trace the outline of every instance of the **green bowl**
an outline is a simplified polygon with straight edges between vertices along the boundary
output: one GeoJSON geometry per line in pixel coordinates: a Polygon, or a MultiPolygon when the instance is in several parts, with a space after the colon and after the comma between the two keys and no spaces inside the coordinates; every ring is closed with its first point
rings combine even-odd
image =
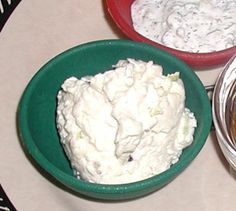
{"type": "Polygon", "coordinates": [[[125,40],[102,40],[80,45],[64,52],[52,59],[37,72],[25,89],[18,107],[18,126],[19,132],[25,151],[45,170],[55,179],[76,192],[93,198],[109,200],[121,200],[134,198],[143,196],[159,189],[171,181],[185,169],[197,155],[204,145],[210,129],[212,120],[210,103],[204,87],[199,79],[193,71],[184,63],[175,57],[164,51],[143,43],[125,40]],[[90,183],[76,178],[73,174],[70,164],[66,156],[60,143],[55,121],[57,100],[56,97],[62,83],[71,76],[81,77],[87,75],[93,75],[111,69],[113,64],[116,64],[119,59],[133,58],[148,61],[152,60],[163,67],[165,74],[179,71],[185,86],[186,92],[186,105],[194,113],[198,123],[194,136],[194,140],[192,144],[184,150],[178,162],[170,167],[167,171],[148,179],[133,183],[116,185],[107,185],[90,183]]]}

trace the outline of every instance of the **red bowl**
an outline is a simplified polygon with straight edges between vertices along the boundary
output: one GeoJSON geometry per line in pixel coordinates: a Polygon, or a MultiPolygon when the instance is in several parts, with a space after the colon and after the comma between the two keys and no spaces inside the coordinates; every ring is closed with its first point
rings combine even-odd
{"type": "Polygon", "coordinates": [[[134,0],[106,0],[107,8],[109,13],[113,19],[116,24],[126,36],[135,41],[147,43],[167,51],[172,54],[186,62],[186,63],[192,67],[199,68],[204,68],[217,66],[225,64],[236,52],[236,46],[223,50],[214,52],[206,53],[193,53],[174,49],[155,42],[143,36],[135,31],[132,25],[131,12],[131,5],[134,0]]]}

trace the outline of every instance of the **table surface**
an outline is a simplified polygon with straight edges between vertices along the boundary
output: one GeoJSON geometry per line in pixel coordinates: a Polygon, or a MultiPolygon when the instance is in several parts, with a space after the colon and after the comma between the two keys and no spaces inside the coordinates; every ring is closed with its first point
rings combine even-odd
{"type": "MultiPolygon", "coordinates": [[[[29,211],[55,210],[60,211],[70,210],[93,211],[120,210],[124,211],[129,210],[150,211],[154,210],[177,211],[189,210],[194,211],[232,211],[236,209],[236,183],[234,174],[225,159],[218,145],[214,130],[210,133],[205,145],[199,155],[185,171],[173,181],[162,189],[142,198],[123,202],[114,203],[87,199],[71,193],[48,179],[32,165],[25,155],[17,134],[16,119],[16,112],[20,97],[31,77],[35,74],[37,70],[51,58],[63,51],[76,45],[90,41],[105,39],[127,39],[117,28],[108,15],[104,1],[100,0],[49,0],[23,0],[15,10],[3,29],[0,36],[0,82],[1,86],[0,93],[1,98],[0,109],[0,139],[1,143],[0,152],[0,182],[12,202],[18,210],[29,211]]],[[[215,69],[195,71],[205,85],[213,85],[222,67],[215,69]]]]}

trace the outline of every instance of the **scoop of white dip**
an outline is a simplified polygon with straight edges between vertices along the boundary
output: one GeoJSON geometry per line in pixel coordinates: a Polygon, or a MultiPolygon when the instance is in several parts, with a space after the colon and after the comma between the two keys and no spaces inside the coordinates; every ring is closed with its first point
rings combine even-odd
{"type": "Polygon", "coordinates": [[[149,62],[137,61],[133,59],[121,60],[114,66],[114,70],[110,70],[102,74],[98,74],[93,77],[90,76],[79,79],[72,77],[66,80],[58,94],[57,121],[57,126],[64,149],[78,178],[81,178],[90,182],[112,184],[127,183],[145,179],[162,172],[169,168],[173,164],[177,162],[184,148],[192,143],[194,130],[196,126],[196,121],[194,116],[189,109],[185,108],[185,92],[182,80],[179,77],[179,73],[164,76],[162,73],[162,67],[149,62]]]}

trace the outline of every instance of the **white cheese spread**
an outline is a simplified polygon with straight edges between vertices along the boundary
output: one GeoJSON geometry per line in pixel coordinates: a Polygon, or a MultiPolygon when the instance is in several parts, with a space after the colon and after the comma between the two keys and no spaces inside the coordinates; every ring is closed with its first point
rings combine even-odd
{"type": "Polygon", "coordinates": [[[194,130],[196,126],[196,120],[193,114],[189,109],[185,108],[185,92],[183,84],[178,72],[165,76],[163,75],[161,66],[153,64],[153,62],[145,62],[132,59],[120,60],[114,67],[114,69],[93,76],[89,76],[78,79],[74,77],[70,77],[62,84],[62,88],[58,94],[57,121],[57,126],[63,146],[77,177],[95,183],[118,184],[132,182],[148,178],[164,171],[177,162],[184,148],[192,143],[194,130]]]}
{"type": "Polygon", "coordinates": [[[202,53],[222,50],[236,45],[236,0],[135,0],[131,7],[131,13],[134,29],[139,33],[153,41],[180,50],[198,53],[202,53]]]}

